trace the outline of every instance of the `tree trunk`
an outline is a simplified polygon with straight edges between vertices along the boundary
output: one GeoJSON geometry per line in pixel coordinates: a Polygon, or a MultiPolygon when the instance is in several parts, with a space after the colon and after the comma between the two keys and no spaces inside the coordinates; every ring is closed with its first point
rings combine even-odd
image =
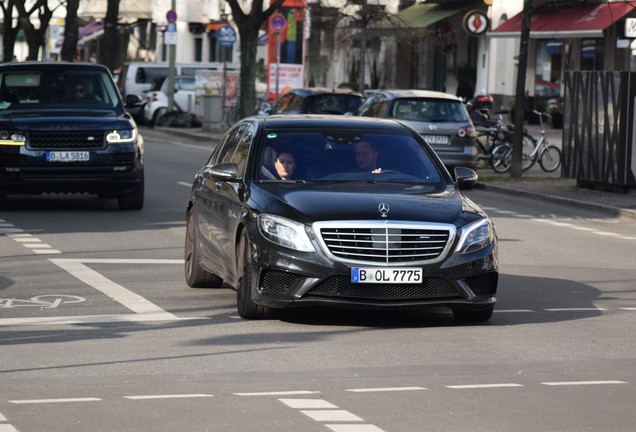
{"type": "Polygon", "coordinates": [[[61,52],[61,60],[71,62],[75,60],[79,34],[77,11],[79,6],[79,0],[67,0],[67,12],[65,21],[64,36],[61,52]]]}
{"type": "Polygon", "coordinates": [[[100,52],[101,56],[101,63],[106,66],[109,70],[113,71],[117,67],[117,63],[119,48],[119,32],[117,27],[119,11],[120,0],[108,0],[107,10],[104,22],[104,34],[102,48],[100,52]]]}

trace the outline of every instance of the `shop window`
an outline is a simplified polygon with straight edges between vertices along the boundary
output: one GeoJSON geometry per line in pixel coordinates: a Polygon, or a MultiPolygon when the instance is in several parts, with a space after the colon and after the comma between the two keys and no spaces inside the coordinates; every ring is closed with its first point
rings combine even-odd
{"type": "Polygon", "coordinates": [[[602,70],[604,66],[603,62],[604,58],[604,39],[584,39],[581,43],[581,70],[595,71],[602,70]]]}

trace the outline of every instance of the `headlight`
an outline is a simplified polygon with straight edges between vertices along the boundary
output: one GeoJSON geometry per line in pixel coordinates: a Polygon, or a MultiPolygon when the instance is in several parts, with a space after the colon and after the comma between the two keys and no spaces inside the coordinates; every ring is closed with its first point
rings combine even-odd
{"type": "Polygon", "coordinates": [[[305,229],[305,225],[292,221],[288,219],[271,215],[263,214],[258,216],[258,225],[260,233],[267,239],[272,242],[285,247],[299,251],[308,252],[313,252],[315,249],[305,229]]]}
{"type": "Polygon", "coordinates": [[[494,231],[492,223],[489,219],[482,219],[466,226],[461,229],[461,234],[459,242],[455,250],[456,253],[466,253],[475,251],[483,248],[489,245],[494,239],[494,231]]]}
{"type": "Polygon", "coordinates": [[[0,130],[0,144],[9,145],[21,145],[25,143],[26,139],[25,135],[21,132],[15,132],[4,130],[0,130]]]}
{"type": "Polygon", "coordinates": [[[133,142],[137,137],[137,129],[136,128],[132,129],[128,129],[114,130],[108,133],[106,137],[107,143],[126,143],[133,142]]]}

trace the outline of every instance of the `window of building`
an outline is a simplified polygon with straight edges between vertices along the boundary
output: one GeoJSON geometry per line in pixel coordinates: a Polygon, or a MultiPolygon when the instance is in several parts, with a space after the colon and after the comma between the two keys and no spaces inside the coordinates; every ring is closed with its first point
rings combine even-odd
{"type": "Polygon", "coordinates": [[[581,41],[581,70],[587,70],[594,71],[603,70],[604,66],[604,39],[585,39],[581,41]]]}

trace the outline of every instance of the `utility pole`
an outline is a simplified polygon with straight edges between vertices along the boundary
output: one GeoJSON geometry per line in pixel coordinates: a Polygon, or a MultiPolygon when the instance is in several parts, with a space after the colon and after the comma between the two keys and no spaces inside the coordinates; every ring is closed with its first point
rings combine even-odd
{"type": "Polygon", "coordinates": [[[513,149],[512,161],[510,173],[512,178],[521,178],[522,174],[522,149],[523,131],[526,101],[525,90],[528,55],[528,50],[533,0],[524,0],[522,16],[520,43],[520,49],[518,59],[518,63],[516,89],[514,116],[514,129],[512,145],[513,149]]]}
{"type": "MultiPolygon", "coordinates": [[[[169,65],[168,88],[168,105],[167,109],[169,113],[174,109],[174,92],[175,70],[176,43],[169,44],[169,65]]],[[[176,0],[172,0],[171,5],[171,11],[176,11],[176,0]]],[[[172,24],[176,26],[176,21],[172,24]]],[[[175,16],[176,19],[176,13],[175,16]]]]}

